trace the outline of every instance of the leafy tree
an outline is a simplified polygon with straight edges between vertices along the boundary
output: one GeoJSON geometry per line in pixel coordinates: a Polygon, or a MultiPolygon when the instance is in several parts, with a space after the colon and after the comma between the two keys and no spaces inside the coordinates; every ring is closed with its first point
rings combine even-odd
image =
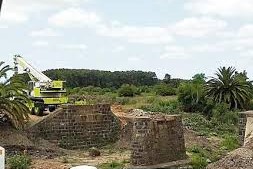
{"type": "Polygon", "coordinates": [[[169,96],[176,95],[176,89],[171,87],[172,86],[170,86],[166,84],[162,83],[154,86],[154,90],[157,96],[158,95],[165,96],[169,96]]]}
{"type": "Polygon", "coordinates": [[[192,80],[188,82],[181,83],[178,89],[178,101],[182,104],[184,111],[190,112],[199,111],[203,111],[205,107],[206,103],[204,87],[205,81],[205,75],[203,74],[198,74],[194,75],[192,80]]]}
{"type": "Polygon", "coordinates": [[[193,76],[193,81],[192,79],[193,83],[198,84],[204,84],[206,79],[206,77],[204,73],[201,73],[197,74],[193,76]]]}
{"type": "Polygon", "coordinates": [[[128,97],[132,97],[136,94],[137,88],[135,86],[127,84],[125,84],[120,87],[122,88],[119,88],[118,92],[119,96],[128,97]]]}
{"type": "Polygon", "coordinates": [[[7,73],[11,70],[12,70],[8,64],[4,66],[4,62],[0,62],[0,114],[6,114],[9,118],[14,126],[17,128],[22,128],[27,120],[28,120],[29,116],[28,117],[29,110],[25,103],[27,103],[29,100],[25,94],[22,93],[25,88],[23,83],[15,77],[11,78],[7,78],[7,73]]]}
{"type": "Polygon", "coordinates": [[[169,83],[171,79],[171,75],[169,74],[165,74],[163,81],[164,83],[168,84],[169,83]]]}
{"type": "Polygon", "coordinates": [[[206,90],[207,96],[211,98],[215,103],[226,103],[228,104],[230,109],[235,108],[233,109],[242,108],[246,108],[252,97],[252,85],[250,81],[249,82],[245,71],[241,73],[236,72],[236,69],[233,67],[220,67],[216,73],[215,72],[216,77],[212,77],[207,83],[206,86],[206,90]]]}

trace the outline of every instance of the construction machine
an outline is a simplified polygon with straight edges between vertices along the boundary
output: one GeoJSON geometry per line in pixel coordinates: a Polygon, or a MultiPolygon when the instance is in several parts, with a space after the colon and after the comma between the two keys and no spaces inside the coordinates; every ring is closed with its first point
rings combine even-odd
{"type": "Polygon", "coordinates": [[[32,105],[30,107],[32,115],[33,114],[39,115],[43,115],[44,110],[48,109],[50,112],[54,111],[57,107],[58,105],[65,104],[68,102],[68,98],[63,95],[66,93],[65,85],[65,81],[56,80],[52,80],[44,74],[36,69],[27,62],[26,62],[24,58],[18,55],[14,55],[15,72],[16,74],[24,72],[28,74],[31,80],[31,81],[28,82],[28,89],[27,93],[29,97],[32,101],[32,105]]]}

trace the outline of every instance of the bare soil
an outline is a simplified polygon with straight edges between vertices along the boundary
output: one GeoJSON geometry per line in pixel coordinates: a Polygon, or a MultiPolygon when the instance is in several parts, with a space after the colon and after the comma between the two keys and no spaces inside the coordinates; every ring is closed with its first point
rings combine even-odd
{"type": "Polygon", "coordinates": [[[252,169],[253,167],[253,150],[251,150],[245,147],[241,147],[243,148],[239,148],[231,152],[227,156],[216,162],[211,164],[206,168],[208,169],[252,169]]]}

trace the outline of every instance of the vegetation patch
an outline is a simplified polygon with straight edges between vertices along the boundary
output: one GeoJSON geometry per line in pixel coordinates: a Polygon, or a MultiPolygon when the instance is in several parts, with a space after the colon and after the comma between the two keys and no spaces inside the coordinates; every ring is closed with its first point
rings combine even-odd
{"type": "Polygon", "coordinates": [[[100,164],[98,167],[100,169],[123,169],[125,167],[126,163],[129,163],[126,161],[119,162],[115,161],[112,161],[112,162],[100,164]]]}
{"type": "Polygon", "coordinates": [[[14,155],[14,156],[8,159],[8,165],[10,169],[29,169],[29,168],[31,164],[31,158],[27,155],[14,155]]]}

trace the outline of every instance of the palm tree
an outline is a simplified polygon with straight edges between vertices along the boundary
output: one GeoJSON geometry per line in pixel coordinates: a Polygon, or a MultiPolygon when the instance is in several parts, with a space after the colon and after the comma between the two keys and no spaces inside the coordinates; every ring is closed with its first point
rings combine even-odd
{"type": "Polygon", "coordinates": [[[27,96],[23,93],[25,88],[25,86],[21,81],[14,77],[10,78],[7,78],[7,73],[13,69],[8,65],[4,66],[4,62],[0,62],[0,114],[6,114],[9,118],[14,126],[14,127],[19,128],[23,128],[25,123],[28,119],[29,108],[27,107],[26,103],[29,103],[29,100],[27,96]]]}
{"type": "MultiPolygon", "coordinates": [[[[218,77],[212,77],[206,84],[206,90],[207,96],[217,103],[227,103],[230,107],[231,108],[242,108],[244,109],[251,99],[252,97],[252,85],[250,81],[249,82],[247,78],[241,78],[244,77],[248,77],[246,76],[242,76],[242,74],[241,73],[237,73],[235,68],[233,67],[220,67],[216,73],[214,74],[218,77]]],[[[243,74],[245,75],[245,71],[243,74]]]]}

